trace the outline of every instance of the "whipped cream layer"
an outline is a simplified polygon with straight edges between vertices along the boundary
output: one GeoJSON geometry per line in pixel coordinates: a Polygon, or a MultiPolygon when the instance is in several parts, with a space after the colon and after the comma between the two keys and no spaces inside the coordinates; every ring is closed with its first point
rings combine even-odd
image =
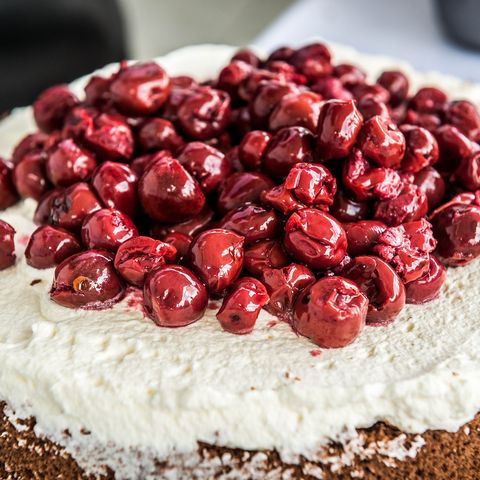
{"type": "MultiPolygon", "coordinates": [[[[54,303],[48,298],[54,270],[36,270],[26,265],[23,255],[27,237],[35,228],[31,220],[36,203],[28,199],[0,215],[17,229],[17,265],[0,273],[0,395],[20,416],[35,415],[38,432],[63,443],[81,465],[88,468],[100,461],[119,471],[118,478],[132,478],[140,474],[111,452],[134,451],[160,459],[197,450],[197,441],[247,449],[277,449],[285,459],[300,454],[313,458],[321,445],[355,428],[372,426],[378,419],[387,421],[405,431],[421,433],[427,429],[456,430],[480,409],[480,263],[476,262],[462,268],[448,270],[447,281],[438,300],[422,306],[407,306],[390,327],[367,327],[354,344],[340,350],[321,350],[304,338],[297,336],[286,324],[263,312],[252,335],[238,336],[222,332],[212,309],[198,323],[179,329],[159,328],[141,314],[139,294],[132,294],[111,310],[97,311],[69,310],[54,303]],[[105,456],[94,445],[112,446],[105,456]],[[80,450],[90,445],[88,456],[80,450]]],[[[417,74],[398,60],[361,54],[349,48],[333,45],[334,62],[358,63],[373,79],[384,69],[401,69],[409,75],[414,90],[422,85],[438,85],[453,98],[467,98],[480,105],[480,87],[435,73],[417,74]]],[[[233,53],[234,47],[208,45],[184,48],[157,60],[171,75],[190,74],[201,80],[215,75],[233,53]]],[[[26,133],[34,130],[30,108],[17,110],[0,124],[0,154],[8,157],[14,144],[26,133]]],[[[71,85],[79,95],[86,80],[82,78],[71,85]]],[[[117,68],[109,65],[104,72],[117,68]]]]}

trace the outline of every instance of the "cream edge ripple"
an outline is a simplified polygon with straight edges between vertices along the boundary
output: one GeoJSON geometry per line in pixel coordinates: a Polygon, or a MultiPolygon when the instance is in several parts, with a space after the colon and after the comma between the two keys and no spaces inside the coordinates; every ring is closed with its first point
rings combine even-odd
{"type": "MultiPolygon", "coordinates": [[[[29,200],[0,213],[0,217],[17,229],[17,265],[0,273],[0,399],[7,401],[12,417],[36,416],[36,432],[59,442],[90,473],[101,461],[117,471],[117,478],[133,478],[146,468],[140,464],[196,451],[198,441],[246,449],[277,449],[286,462],[301,454],[314,460],[320,445],[383,419],[405,431],[420,433],[428,429],[456,430],[480,411],[480,265],[477,261],[464,268],[450,269],[440,299],[423,306],[407,306],[391,327],[366,328],[354,344],[341,350],[323,350],[317,357],[310,354],[317,346],[294,334],[288,326],[263,312],[252,335],[236,336],[222,332],[211,309],[199,322],[181,329],[158,328],[139,311],[128,307],[128,298],[110,310],[100,312],[67,310],[51,302],[48,295],[54,270],[36,270],[26,265],[23,256],[25,240],[35,227],[31,220],[36,203],[29,200]],[[138,452],[137,463],[125,464],[122,451],[138,452]],[[86,429],[92,433],[86,437],[80,432],[86,429]],[[43,280],[32,287],[32,280],[43,280]]],[[[359,63],[373,81],[383,69],[400,69],[409,75],[413,89],[426,85],[440,86],[453,98],[466,98],[480,106],[480,86],[432,72],[420,74],[401,61],[386,57],[361,54],[349,47],[330,44],[335,62],[359,63]]],[[[199,45],[180,49],[156,60],[172,75],[189,74],[201,80],[214,76],[233,54],[235,47],[219,45],[199,45]]],[[[0,124],[0,155],[8,157],[21,136],[35,129],[30,108],[17,109],[0,124]]],[[[72,88],[80,97],[88,76],[71,83],[72,88]]],[[[113,72],[117,65],[108,65],[97,73],[113,72]]]]}

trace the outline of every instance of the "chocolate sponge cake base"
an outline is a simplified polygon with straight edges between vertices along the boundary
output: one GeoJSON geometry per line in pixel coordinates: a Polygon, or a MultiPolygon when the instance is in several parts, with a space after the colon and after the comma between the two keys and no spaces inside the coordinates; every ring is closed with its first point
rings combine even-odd
{"type": "MultiPolygon", "coordinates": [[[[383,480],[387,479],[402,480],[426,479],[475,480],[480,478],[480,415],[454,433],[442,431],[427,431],[421,435],[405,434],[397,429],[383,423],[378,423],[371,428],[359,430],[359,436],[366,447],[363,453],[350,453],[341,444],[332,444],[325,448],[324,462],[312,462],[302,458],[297,465],[284,463],[276,451],[250,451],[221,447],[199,443],[196,462],[178,462],[172,461],[158,462],[154,478],[167,478],[192,479],[241,479],[252,478],[305,480],[325,479],[340,480],[356,478],[383,480]],[[385,446],[400,440],[408,453],[402,460],[385,455],[385,446]],[[255,477],[250,473],[255,462],[255,477]],[[344,458],[343,465],[334,460],[344,458]],[[416,443],[419,449],[408,448],[416,443]]],[[[63,447],[47,439],[38,437],[34,431],[35,419],[16,420],[17,426],[13,425],[5,413],[6,406],[3,402],[0,406],[0,479],[86,479],[101,478],[107,480],[115,479],[115,472],[105,467],[102,477],[87,475],[63,447]]]]}

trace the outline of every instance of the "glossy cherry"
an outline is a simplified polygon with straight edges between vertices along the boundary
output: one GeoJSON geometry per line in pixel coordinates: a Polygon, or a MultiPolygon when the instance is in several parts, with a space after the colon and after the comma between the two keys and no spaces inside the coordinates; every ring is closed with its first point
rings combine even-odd
{"type": "Polygon", "coordinates": [[[444,268],[440,262],[433,256],[430,256],[428,269],[424,275],[416,280],[406,284],[405,286],[406,294],[406,302],[410,304],[422,304],[438,298],[441,288],[445,281],[446,277],[446,273],[444,268]]]}
{"type": "Polygon", "coordinates": [[[39,153],[44,152],[51,141],[51,137],[45,133],[40,131],[25,136],[20,141],[15,147],[12,154],[12,162],[14,165],[20,162],[24,156],[30,153],[39,153]]]}
{"type": "Polygon", "coordinates": [[[381,259],[375,256],[358,256],[342,271],[342,275],[354,282],[366,296],[369,302],[367,317],[367,325],[385,325],[391,323],[398,315],[405,305],[405,289],[403,284],[399,277],[391,266],[381,259]]]}
{"type": "Polygon", "coordinates": [[[478,151],[462,159],[455,173],[455,177],[461,184],[465,188],[472,191],[480,189],[480,151],[478,151]]]}
{"type": "Polygon", "coordinates": [[[292,262],[286,253],[280,241],[276,240],[260,240],[251,245],[246,246],[244,252],[244,268],[251,274],[258,277],[267,269],[276,269],[284,267],[292,262]]]}
{"type": "Polygon", "coordinates": [[[12,180],[15,187],[20,196],[24,198],[33,198],[38,201],[44,193],[48,190],[49,184],[46,177],[45,164],[45,156],[41,153],[31,153],[26,155],[25,155],[21,161],[15,165],[12,174],[12,180]]]}
{"type": "Polygon", "coordinates": [[[239,60],[237,61],[242,61],[254,67],[258,67],[261,61],[259,57],[250,49],[246,48],[242,48],[235,53],[232,58],[232,61],[239,60]]]}
{"type": "Polygon", "coordinates": [[[224,299],[221,307],[216,316],[222,327],[227,332],[241,335],[250,333],[254,327],[261,309],[269,300],[269,296],[264,285],[256,279],[251,277],[243,277],[232,285],[224,299]]]}
{"type": "Polygon", "coordinates": [[[11,225],[4,221],[0,219],[0,270],[3,270],[15,264],[16,257],[15,254],[15,246],[14,242],[15,230],[11,225]]]}
{"type": "Polygon", "coordinates": [[[193,237],[188,234],[175,231],[172,231],[163,236],[162,239],[164,242],[169,244],[175,248],[177,252],[177,263],[181,264],[188,260],[191,245],[193,241],[193,237]]]}
{"type": "Polygon", "coordinates": [[[136,136],[140,148],[144,151],[149,151],[168,150],[174,153],[183,146],[184,142],[180,135],[176,131],[174,125],[169,121],[165,119],[155,117],[147,119],[140,127],[136,136]]]}
{"type": "Polygon", "coordinates": [[[447,101],[447,97],[445,93],[439,89],[434,87],[425,87],[418,90],[417,92],[410,101],[410,107],[417,112],[428,113],[437,113],[445,111],[447,101]]]}
{"type": "Polygon", "coordinates": [[[226,91],[233,99],[238,100],[238,91],[241,84],[246,81],[253,71],[253,67],[249,63],[239,60],[233,60],[221,70],[218,77],[216,85],[219,89],[226,91]]]}
{"type": "Polygon", "coordinates": [[[391,111],[385,103],[378,100],[372,97],[365,97],[358,102],[357,106],[365,121],[370,119],[375,116],[378,116],[388,121],[392,118],[391,115],[391,111]]]}
{"type": "Polygon", "coordinates": [[[357,338],[365,324],[368,307],[368,301],[366,297],[354,283],[342,277],[336,276],[328,276],[321,279],[301,292],[295,303],[292,325],[295,331],[309,339],[322,348],[338,348],[347,346],[357,338]]]}
{"type": "Polygon", "coordinates": [[[350,64],[343,63],[335,66],[333,70],[333,75],[341,81],[344,86],[350,88],[355,85],[362,84],[365,82],[366,76],[365,72],[358,67],[350,64]]]}
{"type": "Polygon", "coordinates": [[[289,62],[297,68],[301,73],[305,75],[311,83],[320,77],[328,75],[332,72],[331,57],[330,51],[324,44],[318,43],[312,43],[297,49],[289,59],[289,62]]]}
{"type": "Polygon", "coordinates": [[[114,264],[117,271],[127,282],[138,287],[143,287],[145,280],[147,274],[156,269],[162,267],[168,263],[174,262],[177,254],[175,247],[169,244],[149,237],[141,236],[137,236],[125,241],[119,247],[115,257],[114,264]]]}
{"type": "Polygon", "coordinates": [[[247,133],[243,138],[239,146],[238,155],[239,155],[239,159],[245,169],[251,171],[260,170],[262,166],[264,154],[272,139],[272,135],[267,132],[259,130],[255,130],[247,133]]]}
{"type": "Polygon", "coordinates": [[[328,212],[339,221],[342,222],[356,222],[366,217],[369,211],[369,204],[365,201],[359,202],[353,199],[343,191],[340,191],[335,195],[333,203],[328,212]]]}
{"type": "Polygon", "coordinates": [[[390,94],[388,90],[379,84],[357,83],[356,85],[352,85],[350,88],[356,99],[360,103],[368,99],[370,99],[380,103],[388,104],[390,101],[390,94]]]}
{"type": "Polygon", "coordinates": [[[427,198],[429,210],[432,210],[440,204],[445,195],[446,188],[445,181],[438,171],[432,167],[426,167],[414,175],[414,182],[423,191],[427,198]]]}
{"type": "Polygon", "coordinates": [[[347,240],[345,232],[339,223],[331,216],[319,210],[309,208],[293,213],[289,218],[285,226],[285,231],[284,244],[287,251],[293,258],[299,262],[304,263],[314,270],[323,270],[331,268],[339,264],[346,254],[347,244],[347,240]]]}
{"type": "Polygon", "coordinates": [[[0,157],[0,210],[3,210],[13,205],[18,199],[18,195],[16,190],[13,184],[12,177],[12,171],[10,166],[4,161],[0,157]]]}
{"type": "Polygon", "coordinates": [[[75,95],[69,89],[67,85],[57,85],[47,89],[40,94],[33,104],[33,113],[35,121],[40,129],[46,132],[50,132],[57,129],[61,128],[64,119],[68,112],[79,102],[75,95]]]}
{"type": "Polygon", "coordinates": [[[223,179],[225,179],[230,173],[230,165],[224,154],[220,150],[201,142],[190,142],[181,151],[177,157],[178,160],[183,166],[198,182],[203,192],[207,194],[216,190],[223,179]]]}
{"type": "Polygon", "coordinates": [[[356,107],[354,100],[329,100],[322,105],[319,116],[316,146],[316,151],[319,158],[325,160],[335,158],[341,158],[347,156],[352,148],[363,123],[363,117],[356,107]]]}
{"type": "Polygon", "coordinates": [[[406,146],[405,154],[402,160],[401,167],[404,172],[413,173],[418,172],[424,168],[434,165],[437,161],[439,157],[439,149],[438,144],[434,136],[427,130],[421,127],[410,125],[402,125],[401,130],[405,136],[406,146]]]}
{"type": "Polygon", "coordinates": [[[409,87],[409,82],[406,76],[402,72],[393,70],[381,72],[381,74],[377,79],[377,83],[386,89],[387,89],[390,95],[390,103],[392,106],[396,106],[403,102],[407,98],[409,87]]]}
{"type": "Polygon", "coordinates": [[[66,230],[53,227],[48,225],[44,225],[36,229],[31,235],[25,251],[25,256],[27,264],[38,269],[44,269],[54,267],[69,257],[81,251],[82,247],[76,237],[66,230]]]}
{"type": "Polygon", "coordinates": [[[439,171],[447,175],[455,171],[459,167],[461,160],[473,154],[475,150],[474,144],[454,126],[448,125],[443,125],[435,130],[434,134],[438,143],[440,152],[440,158],[436,166],[439,171]]]}
{"type": "Polygon", "coordinates": [[[353,96],[351,92],[345,88],[341,80],[335,77],[321,77],[310,87],[313,91],[321,95],[322,98],[326,100],[336,99],[341,100],[352,100],[353,96]]]}
{"type": "Polygon", "coordinates": [[[85,93],[85,102],[87,105],[100,107],[107,104],[111,100],[110,87],[113,77],[103,77],[98,75],[94,75],[90,77],[84,89],[85,93]]]}
{"type": "Polygon", "coordinates": [[[363,220],[358,222],[348,223],[344,223],[343,227],[346,233],[348,246],[347,250],[349,255],[353,257],[361,255],[368,255],[372,253],[373,248],[376,244],[379,237],[387,228],[387,226],[381,222],[373,220],[363,220]]]}
{"type": "Polygon", "coordinates": [[[470,102],[463,100],[451,102],[448,106],[446,112],[446,122],[456,127],[471,140],[475,142],[480,142],[480,116],[475,105],[470,102]]]}
{"type": "Polygon", "coordinates": [[[208,304],[208,295],[204,286],[192,272],[185,267],[174,265],[167,265],[161,268],[154,270],[146,277],[144,289],[144,301],[146,312],[159,327],[180,327],[188,325],[202,318],[208,304]]]}
{"type": "Polygon", "coordinates": [[[109,308],[124,297],[124,284],[114,269],[112,253],[100,250],[89,250],[69,257],[56,267],[53,284],[50,293],[50,298],[55,302],[67,308],[102,309],[109,308]]]}
{"type": "Polygon", "coordinates": [[[197,182],[176,159],[165,157],[156,161],[148,167],[140,179],[138,187],[139,198],[143,209],[148,216],[157,221],[171,223],[178,222],[195,216],[201,211],[205,203],[205,197],[197,182]]]}

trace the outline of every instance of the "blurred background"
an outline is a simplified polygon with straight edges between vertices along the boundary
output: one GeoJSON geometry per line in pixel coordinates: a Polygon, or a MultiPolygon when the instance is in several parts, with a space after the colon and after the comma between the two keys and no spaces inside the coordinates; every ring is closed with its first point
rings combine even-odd
{"type": "Polygon", "coordinates": [[[480,14],[480,0],[474,0],[172,0],[0,0],[0,54],[1,76],[0,113],[16,106],[30,103],[40,90],[55,83],[67,82],[107,63],[125,58],[151,58],[185,45],[208,42],[240,45],[255,44],[267,49],[290,43],[297,45],[315,36],[352,45],[363,51],[397,56],[411,62],[416,67],[423,70],[440,70],[474,81],[480,81],[480,30],[477,25],[480,14]]]}

